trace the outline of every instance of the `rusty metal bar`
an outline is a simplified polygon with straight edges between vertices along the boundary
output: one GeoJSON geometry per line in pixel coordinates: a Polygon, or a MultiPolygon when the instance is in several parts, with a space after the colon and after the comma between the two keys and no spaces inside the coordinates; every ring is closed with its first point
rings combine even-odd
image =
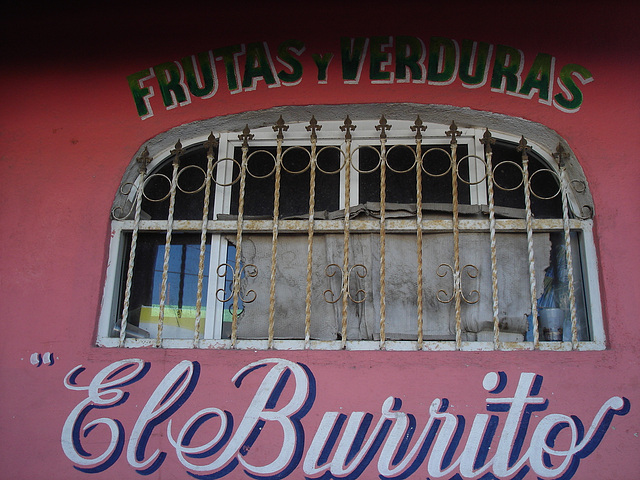
{"type": "Polygon", "coordinates": [[[416,146],[415,154],[416,158],[415,168],[416,170],[416,234],[417,266],[417,346],[420,351],[423,347],[423,251],[423,242],[422,185],[422,132],[427,129],[418,115],[411,130],[415,132],[416,146]]]}
{"type": "Polygon", "coordinates": [[[277,132],[277,145],[275,171],[274,203],[273,210],[272,239],[271,267],[270,278],[270,295],[268,325],[268,349],[273,347],[275,320],[275,299],[276,279],[278,234],[280,197],[282,153],[282,144],[284,139],[283,132],[289,128],[284,122],[281,115],[273,128],[274,132],[277,132]]]}
{"type": "Polygon", "coordinates": [[[385,132],[393,127],[388,124],[386,119],[383,114],[375,130],[380,131],[380,229],[379,234],[380,260],[380,317],[379,321],[380,329],[380,348],[384,350],[386,339],[386,274],[386,234],[385,230],[386,210],[386,171],[387,161],[386,144],[387,136],[385,132]]]}
{"type": "MultiPolygon", "coordinates": [[[[526,219],[504,219],[496,218],[496,232],[507,233],[521,233],[526,232],[526,219]]],[[[415,219],[403,218],[386,218],[386,230],[401,233],[415,233],[416,229],[415,219]]],[[[281,220],[279,224],[279,234],[308,233],[308,220],[281,220]]],[[[533,218],[531,222],[533,229],[537,232],[563,231],[563,219],[539,219],[533,218]]],[[[379,229],[379,220],[369,219],[351,219],[350,228],[352,232],[365,233],[377,233],[379,229]]],[[[235,233],[237,228],[237,219],[232,220],[208,220],[208,233],[235,233]]],[[[459,233],[472,232],[489,232],[489,227],[486,220],[468,219],[459,219],[459,233]]],[[[342,219],[320,221],[316,220],[314,228],[314,233],[342,233],[344,224],[342,219]]],[[[452,219],[431,220],[422,223],[422,232],[452,232],[452,219]]],[[[244,218],[243,229],[244,233],[263,233],[272,227],[272,220],[256,220],[244,218]]],[[[140,231],[163,231],[167,221],[147,220],[140,220],[138,227],[140,231]]],[[[200,230],[201,220],[180,220],[174,219],[174,230],[200,230]]],[[[569,218],[569,225],[572,230],[581,228],[581,221],[574,218],[569,218]]],[[[133,230],[133,221],[128,220],[122,222],[123,230],[133,230]]]]}
{"type": "Polygon", "coordinates": [[[310,349],[310,344],[311,312],[312,288],[313,244],[314,228],[315,200],[316,192],[315,187],[316,175],[317,135],[316,131],[321,130],[322,126],[318,124],[313,115],[306,130],[311,132],[310,136],[311,148],[310,163],[309,167],[310,171],[308,227],[308,246],[306,287],[305,308],[305,349],[310,349]]]}
{"type": "Polygon", "coordinates": [[[204,145],[207,150],[207,169],[205,177],[205,186],[203,206],[201,232],[199,252],[198,277],[197,281],[196,302],[196,313],[194,327],[194,348],[198,348],[200,337],[201,311],[202,303],[202,294],[205,264],[204,266],[206,247],[207,231],[212,178],[213,174],[214,158],[214,152],[218,145],[218,139],[211,133],[204,145]]]}
{"type": "Polygon", "coordinates": [[[340,128],[345,134],[346,150],[345,167],[345,180],[344,207],[345,213],[343,221],[343,255],[342,278],[342,292],[341,339],[341,346],[343,350],[346,346],[347,334],[348,307],[349,291],[349,248],[350,226],[350,175],[352,160],[352,154],[351,150],[352,138],[351,131],[356,129],[348,115],[340,128]]]}
{"type": "Polygon", "coordinates": [[[481,141],[485,148],[485,155],[487,178],[489,213],[490,245],[491,257],[492,304],[494,339],[494,349],[501,349],[500,341],[499,318],[499,302],[497,272],[497,253],[496,230],[495,205],[494,192],[494,180],[492,160],[492,145],[496,142],[487,128],[481,141]]]}
{"type": "Polygon", "coordinates": [[[522,156],[523,181],[526,217],[526,226],[529,270],[530,284],[531,308],[531,313],[533,321],[533,337],[534,349],[539,349],[539,336],[536,287],[535,266],[533,239],[532,215],[530,193],[531,189],[528,165],[528,157],[527,152],[530,148],[527,143],[524,137],[522,137],[517,150],[521,152],[522,156]]]}
{"type": "Polygon", "coordinates": [[[453,246],[454,264],[453,268],[454,286],[455,310],[455,324],[456,346],[457,351],[461,348],[462,327],[461,322],[461,302],[462,298],[461,285],[460,262],[459,241],[459,221],[458,178],[457,141],[456,137],[462,134],[457,128],[455,121],[450,124],[450,130],[445,133],[451,137],[450,145],[451,151],[452,198],[452,208],[453,238],[454,243],[453,246]]]}
{"type": "Polygon", "coordinates": [[[234,349],[237,343],[237,328],[238,312],[240,292],[241,259],[243,232],[243,221],[247,167],[248,159],[248,150],[249,148],[248,141],[255,137],[250,132],[248,125],[246,125],[242,134],[237,137],[243,142],[242,144],[242,158],[240,174],[239,197],[236,236],[236,246],[235,265],[233,275],[233,296],[232,321],[231,344],[234,349]]]}
{"type": "Polygon", "coordinates": [[[136,159],[139,164],[138,187],[135,198],[135,208],[130,249],[129,254],[127,274],[125,285],[125,291],[122,314],[120,323],[119,346],[122,347],[125,342],[132,282],[140,220],[141,212],[143,191],[145,183],[145,177],[148,165],[152,159],[149,155],[148,149],[146,146],[141,155],[136,159]]]}
{"type": "Polygon", "coordinates": [[[560,179],[562,194],[562,204],[565,250],[565,255],[567,266],[568,285],[570,305],[571,333],[571,343],[573,351],[578,348],[577,319],[576,303],[574,289],[573,265],[570,232],[570,223],[569,214],[568,195],[570,184],[566,170],[565,160],[569,158],[569,154],[565,151],[561,144],[559,144],[554,155],[558,162],[560,171],[560,179]]]}
{"type": "Polygon", "coordinates": [[[183,151],[180,141],[175,144],[175,149],[170,151],[174,156],[172,164],[172,172],[169,202],[169,207],[166,225],[166,229],[162,276],[159,305],[159,311],[156,342],[156,347],[162,347],[162,338],[164,323],[166,298],[171,244],[173,228],[173,222],[178,176],[178,172],[180,161],[180,157],[183,151]]]}

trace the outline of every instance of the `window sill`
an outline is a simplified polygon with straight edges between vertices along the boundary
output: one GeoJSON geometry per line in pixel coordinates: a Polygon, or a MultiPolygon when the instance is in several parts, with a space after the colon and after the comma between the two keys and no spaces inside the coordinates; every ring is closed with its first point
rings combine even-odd
{"type": "MultiPolygon", "coordinates": [[[[276,350],[286,351],[307,350],[329,350],[334,351],[343,349],[341,341],[323,341],[311,340],[307,346],[303,340],[273,340],[272,349],[268,349],[268,340],[238,340],[233,348],[230,340],[199,340],[197,349],[210,350],[259,350],[263,351],[276,350]]],[[[373,351],[377,350],[396,351],[418,351],[417,341],[387,341],[382,349],[379,341],[347,341],[344,349],[348,351],[373,351]]],[[[507,342],[501,343],[500,348],[495,348],[492,342],[465,342],[461,344],[460,351],[531,351],[535,350],[532,342],[507,342]]],[[[456,351],[456,344],[452,341],[424,341],[422,351],[456,351]]],[[[540,341],[538,351],[572,351],[572,342],[548,342],[540,341]]],[[[161,348],[178,349],[194,349],[194,341],[187,339],[164,339],[161,348]]],[[[124,348],[133,348],[156,347],[156,339],[126,339],[124,348]]],[[[578,342],[577,351],[597,351],[606,349],[604,342],[594,341],[578,342]]],[[[119,347],[119,338],[104,338],[98,340],[96,344],[100,347],[119,347]]]]}

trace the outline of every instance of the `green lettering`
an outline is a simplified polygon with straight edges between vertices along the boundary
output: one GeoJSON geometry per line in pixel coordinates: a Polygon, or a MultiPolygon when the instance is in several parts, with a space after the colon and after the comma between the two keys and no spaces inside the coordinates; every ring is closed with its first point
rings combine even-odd
{"type": "Polygon", "coordinates": [[[184,57],[181,61],[186,80],[190,93],[197,97],[206,98],[213,96],[217,90],[217,77],[211,56],[211,52],[202,52],[196,56],[184,57]],[[200,66],[200,72],[197,71],[199,62],[200,66]]]}
{"type": "Polygon", "coordinates": [[[393,40],[389,37],[372,37],[370,47],[370,80],[374,82],[389,82],[392,78],[391,73],[383,70],[385,67],[391,64],[390,53],[384,51],[386,47],[391,47],[393,44],[393,40]]]}
{"type": "Polygon", "coordinates": [[[534,61],[532,66],[519,92],[523,96],[530,98],[533,94],[532,90],[537,88],[540,101],[546,103],[550,103],[550,91],[552,79],[551,79],[553,67],[555,60],[551,55],[545,54],[538,54],[534,61]]]}
{"type": "Polygon", "coordinates": [[[322,55],[318,54],[312,54],[312,58],[318,69],[318,73],[317,77],[318,83],[327,83],[327,72],[329,63],[333,59],[334,55],[333,53],[327,53],[322,55]]]}
{"type": "Polygon", "coordinates": [[[417,38],[408,36],[401,36],[396,37],[395,62],[395,74],[397,82],[408,82],[407,73],[414,82],[420,82],[424,80],[425,70],[424,63],[424,56],[425,54],[423,42],[417,38]]]}
{"type": "Polygon", "coordinates": [[[214,55],[216,59],[221,59],[225,68],[228,88],[230,92],[236,92],[240,90],[237,66],[237,56],[245,53],[244,45],[240,44],[214,50],[214,55]]]}
{"type": "Polygon", "coordinates": [[[580,107],[583,101],[583,95],[581,91],[574,81],[573,76],[579,79],[583,85],[594,80],[591,73],[586,68],[576,64],[566,64],[561,70],[558,79],[566,94],[559,93],[554,96],[554,105],[561,110],[566,111],[577,111],[580,107]]]}
{"type": "Polygon", "coordinates": [[[488,71],[488,63],[492,47],[487,43],[468,40],[463,40],[461,49],[460,60],[459,78],[466,86],[477,87],[484,85],[487,79],[488,71]]]}
{"type": "Polygon", "coordinates": [[[301,80],[303,72],[303,67],[299,60],[294,57],[291,53],[292,50],[297,56],[301,55],[305,48],[304,42],[297,40],[290,40],[282,43],[278,48],[278,59],[292,71],[281,70],[278,74],[278,76],[283,83],[294,84],[301,80]]]}
{"type": "Polygon", "coordinates": [[[341,39],[341,51],[343,79],[346,83],[358,83],[365,56],[365,52],[368,45],[368,38],[364,37],[351,38],[343,37],[341,39]]]}
{"type": "Polygon", "coordinates": [[[428,70],[427,79],[430,84],[446,84],[450,83],[454,80],[457,67],[458,53],[458,46],[456,42],[450,39],[439,37],[432,37],[430,41],[429,49],[428,70]]]}
{"type": "Polygon", "coordinates": [[[517,92],[520,81],[520,74],[522,67],[522,53],[518,50],[514,48],[502,45],[496,46],[496,56],[492,73],[491,88],[494,90],[503,91],[506,85],[506,91],[514,93],[517,92]]]}
{"type": "Polygon", "coordinates": [[[169,109],[178,105],[190,101],[181,83],[182,76],[177,64],[173,62],[167,62],[154,67],[164,105],[169,109]]]}
{"type": "Polygon", "coordinates": [[[153,89],[150,87],[144,87],[142,82],[154,77],[151,69],[147,69],[128,76],[127,80],[134,99],[138,115],[143,118],[143,119],[153,115],[149,106],[147,98],[153,96],[153,89]]]}
{"type": "Polygon", "coordinates": [[[242,85],[243,88],[252,90],[256,88],[257,80],[262,79],[269,85],[274,85],[278,83],[275,78],[271,58],[268,53],[268,48],[266,43],[255,42],[247,45],[247,52],[244,75],[242,85]]]}

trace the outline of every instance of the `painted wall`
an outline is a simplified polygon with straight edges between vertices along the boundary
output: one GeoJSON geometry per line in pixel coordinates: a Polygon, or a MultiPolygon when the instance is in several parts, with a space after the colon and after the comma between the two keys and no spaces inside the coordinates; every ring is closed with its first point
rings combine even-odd
{"type": "Polygon", "coordinates": [[[1,114],[0,304],[3,334],[0,340],[1,462],[4,478],[133,478],[136,471],[157,478],[186,478],[185,472],[205,478],[315,477],[331,473],[337,477],[376,478],[379,473],[392,478],[459,478],[445,466],[458,460],[463,447],[469,448],[458,473],[464,478],[636,478],[640,471],[638,337],[634,292],[638,291],[638,173],[634,162],[640,147],[637,40],[637,6],[578,2],[440,6],[367,2],[367,7],[330,2],[322,4],[243,4],[228,6],[130,6],[99,11],[79,6],[33,12],[17,6],[3,19],[3,74],[0,78],[1,114]],[[608,350],[597,352],[280,352],[99,349],[94,344],[106,267],[111,202],[127,165],[146,140],[173,127],[205,118],[283,105],[365,103],[382,101],[464,106],[523,118],[544,124],[566,139],[579,159],[589,181],[596,208],[595,228],[608,350]],[[368,38],[370,47],[380,35],[421,39],[427,48],[433,36],[462,43],[466,39],[519,49],[524,56],[523,83],[529,70],[551,73],[552,89],[540,103],[541,90],[530,98],[493,91],[489,84],[468,89],[457,76],[447,85],[423,83],[373,83],[387,68],[379,65],[372,79],[367,59],[358,82],[349,84],[341,59],[341,37],[368,38]],[[154,114],[142,120],[127,77],[196,54],[245,44],[237,66],[244,76],[247,54],[267,46],[275,71],[288,73],[277,87],[254,71],[255,89],[231,93],[223,63],[217,62],[218,89],[209,99],[192,96],[191,104],[165,109],[157,79],[148,79],[156,94],[148,99],[154,114]],[[363,438],[362,459],[344,445],[326,459],[318,446],[332,439],[332,420],[356,422],[359,413],[372,423],[363,438]],[[551,99],[564,91],[556,81],[566,65],[581,65],[593,78],[584,85],[574,74],[560,78],[567,88],[570,77],[584,98],[577,109],[560,108],[551,99]],[[280,44],[297,39],[289,53],[302,67],[302,75],[275,59],[280,44]],[[540,439],[548,432],[565,452],[546,465],[540,439]],[[312,57],[333,53],[324,82],[312,57]],[[208,449],[199,447],[215,437],[219,440],[205,458],[188,457],[208,449]],[[415,419],[415,434],[407,446],[400,437],[415,419]],[[432,449],[411,450],[423,433],[432,449]],[[495,427],[494,447],[483,455],[489,432],[495,427]],[[449,440],[459,441],[458,450],[447,456],[449,440]],[[553,73],[543,65],[553,57],[553,73]]]}

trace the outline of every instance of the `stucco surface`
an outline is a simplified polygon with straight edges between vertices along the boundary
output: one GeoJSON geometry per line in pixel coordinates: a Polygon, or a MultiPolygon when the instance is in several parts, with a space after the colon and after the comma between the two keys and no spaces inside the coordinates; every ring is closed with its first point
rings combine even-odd
{"type": "MultiPolygon", "coordinates": [[[[545,378],[540,394],[550,401],[544,415],[555,413],[578,416],[587,428],[601,406],[614,395],[630,401],[629,413],[614,417],[597,449],[581,462],[574,479],[637,478],[640,467],[638,452],[640,438],[640,382],[636,292],[640,289],[638,155],[640,148],[637,38],[638,7],[621,2],[618,9],[592,2],[463,4],[456,8],[413,2],[405,4],[283,4],[278,6],[251,3],[225,6],[197,5],[112,8],[100,11],[79,5],[33,12],[15,6],[3,21],[2,35],[4,72],[0,79],[0,155],[2,204],[0,208],[0,300],[3,334],[0,339],[0,461],[5,479],[86,478],[93,475],[79,471],[63,452],[61,437],[66,419],[87,394],[64,387],[65,375],[80,364],[87,370],[77,377],[81,386],[110,364],[128,358],[139,358],[150,364],[149,374],[131,386],[127,403],[102,412],[120,420],[128,440],[140,411],[166,374],[183,360],[199,362],[201,374],[191,397],[172,418],[177,432],[193,413],[208,406],[230,411],[239,422],[258,388],[262,374],[249,376],[240,389],[230,379],[249,363],[275,357],[305,364],[313,373],[316,387],[314,405],[301,422],[307,434],[306,449],[325,412],[371,412],[377,422],[384,400],[391,396],[403,399],[402,411],[414,413],[423,423],[434,398],[449,398],[451,413],[471,418],[485,411],[488,394],[481,386],[486,373],[504,371],[510,380],[504,393],[512,395],[521,373],[532,372],[545,378]],[[589,185],[595,212],[594,224],[607,350],[592,352],[459,352],[235,351],[154,349],[124,350],[94,346],[108,258],[111,207],[118,187],[131,162],[152,137],[151,150],[161,151],[199,120],[204,131],[221,124],[230,129],[267,121],[262,114],[242,114],[247,111],[270,111],[276,121],[281,107],[293,105],[291,121],[323,114],[316,105],[376,104],[356,111],[355,116],[378,112],[385,103],[412,115],[425,110],[435,120],[466,122],[480,111],[489,128],[497,117],[514,116],[536,140],[554,149],[559,135],[577,159],[589,185]],[[554,55],[556,68],[573,63],[588,67],[594,81],[580,86],[585,98],[579,110],[571,114],[537,101],[482,88],[408,83],[374,84],[365,78],[356,85],[341,81],[340,36],[412,35],[427,40],[433,36],[510,45],[525,53],[525,73],[538,53],[554,55]],[[218,93],[209,99],[194,98],[190,104],[166,110],[155,96],[153,117],[139,119],[126,76],[150,67],[204,51],[247,42],[266,42],[273,48],[294,37],[306,43],[301,83],[270,88],[259,80],[254,90],[230,94],[221,73],[218,93]],[[336,52],[325,84],[318,84],[310,53],[336,52]],[[54,359],[38,367],[36,353],[54,359]]],[[[149,438],[148,453],[158,448],[171,454],[151,478],[184,478],[185,470],[173,453],[163,421],[149,438]]],[[[95,478],[138,477],[126,459],[124,454],[105,472],[93,474],[95,478]]],[[[255,464],[270,462],[281,438],[277,432],[250,457],[255,464]]],[[[107,434],[99,428],[87,436],[87,450],[103,451],[107,434]]],[[[227,478],[247,478],[239,466],[227,478]]],[[[300,468],[290,478],[301,478],[300,468]]]]}

